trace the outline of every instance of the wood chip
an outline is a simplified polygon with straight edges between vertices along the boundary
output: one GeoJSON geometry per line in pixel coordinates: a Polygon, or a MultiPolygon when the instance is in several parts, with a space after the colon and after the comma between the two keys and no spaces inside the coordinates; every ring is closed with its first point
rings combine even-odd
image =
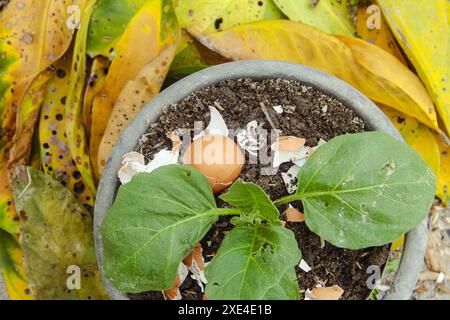
{"type": "Polygon", "coordinates": [[[266,107],[262,101],[260,104],[260,105],[263,112],[272,128],[272,129],[276,130],[277,129],[276,126],[273,121],[266,107]]]}

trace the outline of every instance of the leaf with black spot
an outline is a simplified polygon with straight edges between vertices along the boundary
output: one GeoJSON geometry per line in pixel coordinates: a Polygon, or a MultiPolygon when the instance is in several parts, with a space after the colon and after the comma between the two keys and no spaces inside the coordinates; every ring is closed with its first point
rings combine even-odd
{"type": "Polygon", "coordinates": [[[26,271],[32,293],[37,299],[61,300],[74,299],[106,299],[107,296],[101,281],[94,250],[92,217],[80,203],[59,182],[37,170],[30,167],[18,167],[17,174],[13,184],[13,193],[17,211],[20,212],[21,222],[21,233],[20,242],[23,252],[26,271]],[[76,284],[75,277],[73,283],[69,280],[71,276],[79,277],[80,285],[79,289],[68,286],[69,284],[76,284]]]}

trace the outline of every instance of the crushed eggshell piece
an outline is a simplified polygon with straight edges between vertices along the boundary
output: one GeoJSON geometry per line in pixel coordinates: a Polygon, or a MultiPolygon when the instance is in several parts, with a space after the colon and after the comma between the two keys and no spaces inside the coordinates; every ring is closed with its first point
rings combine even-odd
{"type": "Polygon", "coordinates": [[[173,133],[169,133],[166,135],[172,142],[172,152],[175,153],[179,152],[179,151],[181,147],[182,142],[180,138],[176,133],[172,132],[173,133]]]}
{"type": "Polygon", "coordinates": [[[275,168],[279,167],[282,163],[299,161],[307,158],[308,154],[308,150],[305,146],[306,140],[302,138],[300,138],[289,136],[280,136],[277,140],[271,147],[274,152],[274,160],[272,166],[275,168]]]}
{"type": "Polygon", "coordinates": [[[445,274],[442,272],[440,272],[436,280],[436,283],[439,284],[443,283],[445,279],[445,274]]]}
{"type": "MultiPolygon", "coordinates": [[[[285,151],[279,151],[275,150],[274,161],[272,165],[275,168],[282,164],[286,162],[291,162],[295,165],[291,167],[289,171],[285,173],[283,171],[281,174],[286,187],[289,194],[293,194],[297,191],[298,187],[298,180],[297,178],[301,169],[306,163],[313,153],[321,146],[327,143],[324,139],[320,139],[317,146],[312,148],[305,146],[301,147],[298,151],[293,152],[285,151]]],[[[273,144],[272,149],[275,147],[273,144]]]]}
{"type": "Polygon", "coordinates": [[[239,146],[244,150],[248,151],[252,156],[257,156],[258,152],[261,148],[263,142],[258,140],[258,123],[255,119],[246,125],[246,130],[239,131],[236,136],[239,146]]]}
{"type": "Polygon", "coordinates": [[[133,176],[140,172],[144,172],[145,168],[145,160],[143,155],[139,153],[135,152],[131,152],[124,155],[122,162],[122,167],[119,169],[118,176],[122,184],[128,183],[132,180],[133,176]]]}
{"type": "Polygon", "coordinates": [[[178,272],[175,284],[172,288],[163,292],[164,298],[167,300],[181,300],[182,298],[181,293],[179,288],[184,282],[189,272],[187,268],[184,264],[185,263],[180,263],[179,267],[178,268],[178,272]]]}
{"type": "Polygon", "coordinates": [[[155,155],[153,160],[147,165],[144,172],[145,172],[149,173],[159,168],[167,165],[174,164],[178,163],[179,154],[177,153],[173,153],[173,152],[166,149],[159,151],[156,155],[155,155]]]}
{"type": "Polygon", "coordinates": [[[291,162],[296,164],[300,164],[300,168],[306,161],[301,164],[300,160],[306,160],[308,154],[307,149],[306,147],[303,147],[296,151],[279,151],[275,150],[274,159],[272,166],[275,168],[279,167],[282,163],[291,162]]]}
{"type": "Polygon", "coordinates": [[[286,217],[288,222],[304,222],[305,220],[304,214],[299,211],[295,208],[290,205],[289,206],[289,207],[285,212],[286,217]]]}
{"type": "Polygon", "coordinates": [[[196,247],[194,249],[183,261],[187,268],[191,273],[191,278],[195,280],[201,289],[202,292],[204,292],[204,284],[207,284],[207,280],[204,274],[204,271],[206,267],[203,256],[203,250],[201,244],[197,243],[196,247]]]}
{"type": "Polygon", "coordinates": [[[195,260],[198,266],[203,270],[205,269],[204,259],[203,258],[203,254],[202,256],[203,251],[202,247],[200,243],[197,243],[195,247],[191,253],[183,260],[183,263],[188,267],[192,266],[192,265],[194,261],[195,260]]]}
{"type": "Polygon", "coordinates": [[[181,300],[181,293],[179,289],[180,284],[181,286],[181,281],[178,275],[177,276],[176,281],[173,287],[170,289],[163,292],[164,298],[167,300],[181,300]]]}
{"type": "Polygon", "coordinates": [[[144,164],[144,156],[136,152],[131,152],[123,156],[122,166],[119,170],[118,177],[121,183],[125,184],[131,181],[134,176],[139,173],[150,173],[155,170],[163,166],[174,164],[178,163],[179,156],[179,152],[174,152],[164,149],[159,152],[155,155],[153,160],[147,165],[144,164]]]}
{"type": "Polygon", "coordinates": [[[286,151],[293,152],[297,151],[304,146],[305,146],[306,141],[305,139],[291,136],[282,136],[278,137],[277,142],[271,147],[275,150],[282,151],[286,151]]]}
{"type": "Polygon", "coordinates": [[[273,108],[277,114],[283,114],[284,110],[282,106],[280,105],[276,106],[273,106],[273,108]]]}
{"type": "Polygon", "coordinates": [[[281,173],[284,183],[289,194],[293,194],[297,192],[298,186],[298,177],[301,167],[296,165],[294,165],[285,173],[283,172],[281,173]]]}
{"type": "Polygon", "coordinates": [[[305,296],[304,300],[314,300],[314,299],[313,295],[312,290],[308,289],[305,292],[305,296]]]}
{"type": "Polygon", "coordinates": [[[312,150],[312,152],[307,156],[310,156],[322,146],[326,144],[328,142],[322,139],[320,139],[317,145],[318,146],[313,147],[312,150]]]}
{"type": "Polygon", "coordinates": [[[299,268],[303,270],[303,271],[307,273],[311,271],[312,270],[310,266],[308,265],[306,261],[302,259],[299,264],[299,268]]]}
{"type": "Polygon", "coordinates": [[[208,126],[205,130],[204,134],[209,135],[218,135],[227,137],[229,135],[229,131],[226,123],[219,111],[214,107],[210,106],[210,110],[211,118],[210,122],[208,126]]]}
{"type": "Polygon", "coordinates": [[[344,292],[344,290],[337,285],[333,285],[335,286],[327,287],[319,287],[313,288],[308,298],[311,300],[339,300],[342,296],[344,292]]]}

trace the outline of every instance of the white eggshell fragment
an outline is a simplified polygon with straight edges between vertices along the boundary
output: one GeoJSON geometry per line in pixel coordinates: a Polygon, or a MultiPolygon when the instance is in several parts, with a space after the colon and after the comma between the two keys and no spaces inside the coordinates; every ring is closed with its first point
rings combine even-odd
{"type": "Polygon", "coordinates": [[[307,273],[311,271],[312,270],[310,266],[308,265],[306,261],[302,259],[300,262],[299,267],[301,269],[305,272],[307,273]]]}
{"type": "Polygon", "coordinates": [[[126,184],[126,183],[130,182],[134,175],[145,171],[145,163],[144,156],[137,152],[131,152],[123,156],[122,165],[118,173],[118,177],[122,184],[126,184]]]}
{"type": "Polygon", "coordinates": [[[122,163],[123,165],[120,169],[118,173],[118,177],[121,183],[125,184],[131,181],[134,175],[145,172],[149,173],[163,166],[174,164],[178,163],[179,156],[179,152],[174,152],[164,149],[159,152],[155,155],[153,160],[147,165],[145,165],[144,159],[143,155],[136,152],[132,152],[124,155],[122,163]]]}
{"type": "Polygon", "coordinates": [[[255,120],[247,124],[246,129],[238,132],[237,137],[237,141],[239,145],[242,149],[247,151],[250,155],[257,156],[262,144],[262,141],[259,141],[257,132],[258,126],[258,122],[255,120]]]}
{"type": "Polygon", "coordinates": [[[273,108],[277,114],[283,114],[284,110],[282,106],[280,105],[276,106],[273,106],[273,108]]]}
{"type": "Polygon", "coordinates": [[[308,154],[308,149],[305,145],[305,139],[294,137],[279,137],[276,143],[272,144],[271,148],[274,152],[274,160],[272,166],[275,168],[279,167],[282,163],[299,161],[306,158],[308,154]]]}
{"type": "Polygon", "coordinates": [[[283,171],[281,174],[287,190],[289,194],[295,194],[298,188],[298,177],[301,167],[294,165],[285,173],[283,171]]]}
{"type": "Polygon", "coordinates": [[[173,152],[166,149],[159,151],[156,155],[155,155],[153,160],[147,165],[144,172],[145,172],[149,173],[159,168],[164,166],[178,163],[179,154],[177,153],[173,153],[173,152]]]}
{"type": "Polygon", "coordinates": [[[223,136],[227,137],[229,135],[229,131],[226,123],[219,111],[214,107],[210,106],[210,110],[211,118],[210,122],[208,126],[205,130],[205,135],[216,135],[223,136]]]}

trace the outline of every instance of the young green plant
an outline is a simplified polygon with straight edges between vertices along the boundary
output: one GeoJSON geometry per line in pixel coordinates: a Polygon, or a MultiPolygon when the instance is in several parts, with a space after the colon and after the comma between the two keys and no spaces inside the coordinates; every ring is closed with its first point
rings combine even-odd
{"type": "Polygon", "coordinates": [[[295,278],[295,265],[300,261],[300,252],[292,232],[281,226],[278,211],[269,198],[260,187],[254,184],[237,181],[222,198],[235,208],[217,208],[213,193],[206,177],[192,167],[177,165],[170,165],[158,169],[150,173],[136,175],[131,182],[122,186],[118,192],[117,199],[102,224],[101,231],[104,249],[104,261],[103,272],[119,290],[127,292],[160,291],[170,289],[175,282],[179,264],[204,237],[220,216],[236,216],[231,221],[237,226],[227,236],[215,259],[206,270],[206,275],[211,280],[205,291],[210,299],[245,299],[275,297],[278,291],[286,294],[279,298],[298,298],[297,282],[286,280],[295,278]],[[228,264],[229,258],[234,263],[228,264]]]}
{"type": "Polygon", "coordinates": [[[174,285],[180,263],[205,236],[220,216],[233,216],[231,221],[234,226],[205,270],[205,276],[208,281],[205,292],[209,299],[298,299],[299,293],[295,269],[301,258],[297,242],[292,231],[282,226],[277,206],[301,200],[305,213],[305,221],[311,230],[335,246],[351,249],[356,249],[387,244],[407,232],[425,218],[433,200],[435,191],[435,178],[432,172],[416,153],[406,145],[383,133],[373,132],[337,137],[321,147],[314,153],[300,172],[298,192],[274,202],[259,186],[239,180],[220,198],[233,208],[218,208],[208,180],[195,168],[179,165],[166,166],[149,173],[138,174],[130,183],[121,186],[114,204],[106,216],[100,229],[104,248],[103,273],[119,290],[132,293],[167,290],[174,285]]]}

